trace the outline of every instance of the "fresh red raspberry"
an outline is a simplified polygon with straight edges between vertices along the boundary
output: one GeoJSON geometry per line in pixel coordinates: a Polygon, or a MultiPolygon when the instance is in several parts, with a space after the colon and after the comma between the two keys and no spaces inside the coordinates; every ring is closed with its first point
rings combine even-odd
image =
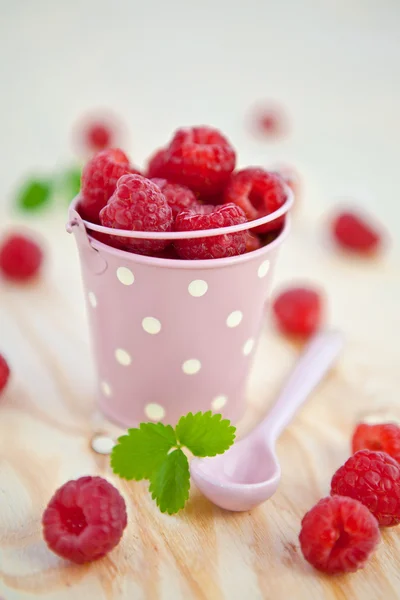
{"type": "Polygon", "coordinates": [[[195,192],[204,196],[215,195],[223,190],[235,166],[236,157],[235,152],[229,142],[218,130],[208,127],[200,127],[186,128],[177,130],[168,148],[166,171],[165,177],[169,180],[185,185],[195,192]]]}
{"type": "Polygon", "coordinates": [[[117,545],[127,524],[127,517],[125,501],[117,489],[102,477],[85,476],[78,479],[69,481],[59,488],[52,497],[43,514],[42,521],[44,539],[51,550],[60,556],[76,563],[82,563],[94,561],[104,556],[117,545]]]}
{"type": "MultiPolygon", "coordinates": [[[[174,242],[177,252],[180,258],[192,260],[201,259],[214,259],[243,254],[246,250],[247,231],[240,232],[204,238],[186,239],[178,240],[174,242]]],[[[211,229],[231,226],[247,222],[245,215],[241,208],[232,204],[218,206],[208,205],[200,205],[189,210],[183,211],[176,217],[175,226],[175,231],[193,231],[211,229]]]]}
{"type": "Polygon", "coordinates": [[[329,574],[352,572],[362,568],[380,541],[380,534],[377,521],[364,505],[356,500],[341,496],[323,498],[304,516],[299,537],[300,545],[304,558],[317,569],[329,574]]]}
{"type": "Polygon", "coordinates": [[[393,423],[386,423],[374,424],[360,423],[355,429],[352,440],[352,449],[353,453],[363,449],[386,452],[400,464],[400,427],[393,423]]]}
{"type": "Polygon", "coordinates": [[[372,253],[378,249],[382,241],[381,233],[375,229],[373,225],[369,223],[362,217],[351,211],[341,213],[335,217],[331,225],[333,238],[339,246],[347,250],[364,254],[372,253]]]}
{"type": "Polygon", "coordinates": [[[268,102],[257,107],[252,115],[253,129],[256,134],[265,138],[276,139],[283,137],[288,133],[289,128],[287,115],[286,114],[282,107],[274,103],[268,102]]]}
{"type": "Polygon", "coordinates": [[[174,221],[179,212],[189,209],[198,204],[195,194],[188,188],[179,184],[171,183],[164,179],[154,178],[151,181],[157,185],[164,195],[172,211],[174,221]]]}
{"type": "MultiPolygon", "coordinates": [[[[167,232],[171,230],[172,224],[172,211],[159,187],[149,180],[139,175],[126,175],[119,179],[115,192],[107,204],[100,212],[100,218],[102,225],[110,228],[134,231],[167,232]]],[[[169,244],[165,240],[146,240],[113,236],[113,240],[122,247],[127,250],[143,254],[154,253],[161,251],[169,244]]]]}
{"type": "Polygon", "coordinates": [[[82,176],[80,209],[83,217],[88,220],[97,223],[99,222],[99,212],[105,206],[115,190],[118,179],[122,176],[131,172],[129,160],[122,150],[118,149],[109,149],[98,153],[87,163],[83,170],[82,176]]]}
{"type": "Polygon", "coordinates": [[[111,129],[108,124],[98,121],[100,122],[94,122],[89,124],[86,131],[86,143],[89,149],[96,152],[100,151],[111,146],[113,141],[113,133],[111,129]]]}
{"type": "Polygon", "coordinates": [[[279,295],[275,300],[273,304],[273,310],[279,327],[284,334],[303,337],[308,337],[318,330],[321,324],[322,318],[322,300],[321,296],[317,291],[310,288],[298,287],[294,287],[286,290],[279,295]]]}
{"type": "Polygon", "coordinates": [[[0,269],[5,278],[18,282],[23,282],[31,279],[38,274],[43,261],[43,252],[37,243],[32,239],[20,234],[9,234],[2,243],[0,250],[0,269]]]}
{"type": "Polygon", "coordinates": [[[255,234],[253,234],[249,232],[246,241],[246,252],[250,252],[256,250],[258,250],[261,246],[261,241],[259,237],[255,234]]]}
{"type": "Polygon", "coordinates": [[[161,178],[163,179],[167,177],[167,171],[166,164],[167,160],[168,148],[161,148],[155,152],[149,160],[147,168],[146,175],[149,179],[156,178],[161,178]]]}
{"type": "MultiPolygon", "coordinates": [[[[275,173],[265,171],[263,168],[251,167],[233,174],[225,190],[224,197],[226,203],[233,202],[242,208],[249,220],[254,220],[270,214],[280,208],[285,202],[287,198],[281,177],[275,173]]],[[[279,229],[285,220],[283,216],[271,222],[256,228],[255,233],[263,233],[279,229]]]]}
{"type": "Polygon", "coordinates": [[[163,250],[157,253],[156,253],[152,255],[158,258],[173,260],[178,260],[180,259],[173,244],[171,244],[168,246],[163,250]]]}
{"type": "Polygon", "coordinates": [[[2,393],[6,386],[9,379],[10,374],[10,370],[7,362],[5,358],[0,354],[0,394],[2,393]]]}
{"type": "Polygon", "coordinates": [[[400,523],[400,466],[395,459],[383,452],[378,452],[367,450],[360,450],[348,459],[344,465],[337,470],[332,479],[331,486],[331,493],[350,497],[360,501],[367,507],[376,518],[381,526],[393,526],[400,523]]]}

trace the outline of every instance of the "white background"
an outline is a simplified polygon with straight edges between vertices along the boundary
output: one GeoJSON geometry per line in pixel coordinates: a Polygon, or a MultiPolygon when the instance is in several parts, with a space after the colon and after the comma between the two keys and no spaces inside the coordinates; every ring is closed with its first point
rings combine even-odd
{"type": "Polygon", "coordinates": [[[0,125],[2,156],[0,163],[0,205],[7,205],[22,174],[37,169],[46,170],[69,159],[71,127],[84,112],[99,107],[111,108],[129,124],[131,158],[140,166],[154,149],[166,141],[176,126],[205,123],[220,127],[239,149],[240,164],[271,164],[279,160],[295,164],[305,179],[304,208],[321,216],[338,194],[353,195],[389,227],[394,238],[400,237],[399,150],[400,118],[400,3],[396,0],[335,0],[320,2],[313,0],[199,0],[145,0],[95,0],[0,0],[1,13],[0,36],[0,125]],[[262,142],[253,138],[247,129],[246,116],[253,103],[264,98],[273,98],[285,105],[292,122],[292,134],[281,142],[262,142]]]}

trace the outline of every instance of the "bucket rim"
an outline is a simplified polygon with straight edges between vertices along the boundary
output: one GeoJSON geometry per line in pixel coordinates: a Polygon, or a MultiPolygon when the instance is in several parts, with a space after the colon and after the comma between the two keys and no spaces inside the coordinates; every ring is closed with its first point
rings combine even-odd
{"type": "Polygon", "coordinates": [[[209,259],[201,259],[187,260],[167,258],[155,256],[138,254],[110,246],[88,235],[88,239],[91,247],[96,251],[101,252],[103,257],[105,252],[116,257],[149,266],[156,267],[170,268],[191,270],[210,269],[221,267],[226,267],[251,261],[257,261],[263,258],[266,259],[268,255],[280,246],[289,233],[291,224],[289,216],[288,216],[282,229],[276,238],[271,242],[256,250],[239,255],[228,257],[209,259]]]}
{"type": "MultiPolygon", "coordinates": [[[[175,232],[176,231],[164,232],[138,231],[132,231],[120,229],[114,229],[93,223],[80,217],[84,225],[86,230],[93,231],[115,237],[121,237],[133,239],[160,240],[169,241],[189,239],[193,239],[218,236],[251,230],[274,221],[288,213],[294,202],[294,196],[292,190],[285,184],[286,199],[283,205],[275,211],[258,219],[239,224],[226,227],[202,230],[175,232]]],[[[81,195],[79,193],[72,201],[69,208],[70,218],[67,228],[70,229],[74,223],[77,210],[81,195]]]]}

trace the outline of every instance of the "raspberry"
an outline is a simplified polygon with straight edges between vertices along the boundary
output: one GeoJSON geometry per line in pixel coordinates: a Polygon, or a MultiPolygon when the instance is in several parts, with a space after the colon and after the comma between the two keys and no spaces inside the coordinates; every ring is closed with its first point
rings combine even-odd
{"type": "Polygon", "coordinates": [[[162,148],[157,150],[149,160],[147,168],[147,177],[151,179],[154,178],[165,178],[167,175],[167,171],[166,164],[168,149],[166,148],[162,148]]]}
{"type": "Polygon", "coordinates": [[[104,207],[115,190],[118,179],[122,176],[130,172],[129,160],[122,150],[118,149],[109,149],[96,154],[86,165],[83,169],[81,187],[82,197],[80,203],[80,207],[83,217],[89,220],[97,223],[99,220],[99,212],[104,207]]]}
{"type": "MultiPolygon", "coordinates": [[[[263,168],[251,167],[233,174],[225,190],[224,197],[224,201],[227,203],[233,202],[242,208],[249,220],[254,220],[272,213],[282,206],[286,200],[286,194],[281,177],[275,173],[265,171],[263,168]]],[[[256,228],[255,233],[263,233],[275,230],[280,228],[285,220],[283,216],[271,222],[256,228]]]]}
{"type": "Polygon", "coordinates": [[[0,354],[0,394],[2,393],[6,386],[9,379],[10,374],[10,370],[7,362],[5,358],[0,354]]]}
{"type": "Polygon", "coordinates": [[[343,212],[335,217],[331,225],[333,236],[338,245],[347,250],[360,253],[371,253],[377,250],[382,241],[380,233],[369,223],[359,215],[352,212],[343,212]]]}
{"type": "Polygon", "coordinates": [[[369,557],[380,541],[380,534],[377,521],[363,504],[353,499],[340,496],[322,498],[304,517],[299,537],[302,552],[305,559],[318,570],[331,574],[353,572],[364,566],[369,557]]]}
{"type": "Polygon", "coordinates": [[[10,234],[3,242],[0,249],[0,269],[5,277],[10,280],[21,282],[31,279],[37,275],[43,260],[43,252],[37,243],[24,235],[18,234],[10,234]]]}
{"type": "Polygon", "coordinates": [[[113,133],[110,127],[106,123],[98,122],[92,122],[88,127],[86,133],[86,142],[89,149],[97,152],[109,147],[112,145],[113,137],[113,133]]]}
{"type": "Polygon", "coordinates": [[[253,128],[256,133],[264,137],[275,138],[283,137],[289,130],[287,117],[284,111],[281,107],[268,103],[263,106],[258,107],[254,112],[253,119],[253,128]]]}
{"type": "MultiPolygon", "coordinates": [[[[135,231],[166,232],[171,230],[172,222],[172,211],[159,187],[149,180],[139,175],[125,175],[119,179],[116,190],[106,206],[100,211],[100,218],[102,225],[111,228],[135,231]]],[[[162,240],[146,240],[113,236],[113,240],[124,249],[143,254],[159,252],[167,246],[169,242],[162,240]]]]}
{"type": "MultiPolygon", "coordinates": [[[[181,258],[190,260],[201,259],[211,259],[222,258],[242,254],[246,251],[247,230],[240,232],[204,238],[200,238],[176,240],[174,243],[178,254],[181,258]]],[[[193,231],[225,227],[239,224],[247,222],[243,211],[237,206],[233,204],[219,206],[207,205],[200,205],[190,210],[182,211],[177,217],[175,223],[175,231],[193,231]]]]}
{"type": "Polygon", "coordinates": [[[87,476],[66,483],[55,492],[43,514],[42,521],[44,539],[51,550],[60,556],[76,563],[83,563],[93,561],[102,557],[112,550],[119,542],[127,523],[127,518],[125,501],[117,489],[103,478],[87,476]]]}
{"type": "Polygon", "coordinates": [[[393,526],[400,523],[400,466],[392,457],[385,453],[366,450],[360,450],[348,459],[344,465],[337,470],[332,479],[331,486],[331,493],[350,497],[360,501],[367,507],[376,518],[381,526],[393,526]]]}
{"type": "Polygon", "coordinates": [[[236,156],[234,150],[226,138],[216,129],[202,126],[177,130],[171,142],[166,157],[167,163],[166,167],[167,171],[165,177],[169,180],[185,185],[197,193],[206,196],[217,194],[223,190],[235,166],[236,156]]]}
{"type": "Polygon", "coordinates": [[[393,423],[372,424],[360,423],[355,429],[352,440],[352,448],[353,454],[359,450],[365,449],[385,452],[400,463],[400,427],[393,423]]]}
{"type": "Polygon", "coordinates": [[[280,294],[275,300],[273,304],[273,310],[279,327],[283,333],[296,336],[307,337],[311,335],[320,327],[322,318],[322,299],[319,293],[311,288],[293,287],[280,294]]]}
{"type": "Polygon", "coordinates": [[[164,179],[155,178],[150,180],[157,185],[164,195],[172,211],[174,221],[179,212],[189,209],[198,204],[197,198],[192,191],[188,188],[179,184],[171,183],[164,179]]]}
{"type": "Polygon", "coordinates": [[[174,246],[171,244],[168,246],[163,250],[157,253],[153,254],[154,257],[165,259],[179,260],[179,257],[174,246]]]}
{"type": "Polygon", "coordinates": [[[261,241],[259,237],[255,234],[253,234],[249,232],[246,241],[246,252],[250,252],[259,249],[261,246],[261,241]]]}

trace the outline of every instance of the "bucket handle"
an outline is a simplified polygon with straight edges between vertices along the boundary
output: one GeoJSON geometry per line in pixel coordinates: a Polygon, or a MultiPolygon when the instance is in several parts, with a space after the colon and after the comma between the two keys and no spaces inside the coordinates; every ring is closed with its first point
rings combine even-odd
{"type": "Polygon", "coordinates": [[[69,220],[66,226],[67,233],[73,233],[76,239],[79,249],[84,253],[85,263],[93,273],[99,275],[105,272],[108,267],[108,264],[106,260],[90,242],[85,225],[80,215],[72,206],[69,211],[69,220]]]}

